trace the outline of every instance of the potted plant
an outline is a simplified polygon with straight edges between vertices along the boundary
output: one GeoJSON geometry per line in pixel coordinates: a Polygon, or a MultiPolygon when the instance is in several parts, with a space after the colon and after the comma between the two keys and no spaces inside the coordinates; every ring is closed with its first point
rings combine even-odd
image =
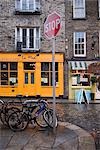
{"type": "Polygon", "coordinates": [[[91,79],[92,84],[96,83],[97,81],[97,80],[96,76],[92,76],[91,79]]]}

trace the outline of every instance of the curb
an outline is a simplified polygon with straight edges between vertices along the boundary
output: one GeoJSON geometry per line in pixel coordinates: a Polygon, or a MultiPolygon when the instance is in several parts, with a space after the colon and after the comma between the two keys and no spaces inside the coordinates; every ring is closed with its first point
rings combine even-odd
{"type": "Polygon", "coordinates": [[[71,130],[72,130],[77,134],[78,138],[78,145],[79,143],[78,147],[79,145],[78,150],[96,150],[95,143],[94,139],[93,138],[88,132],[81,128],[77,126],[67,122],[58,122],[58,125],[63,126],[71,130]]]}

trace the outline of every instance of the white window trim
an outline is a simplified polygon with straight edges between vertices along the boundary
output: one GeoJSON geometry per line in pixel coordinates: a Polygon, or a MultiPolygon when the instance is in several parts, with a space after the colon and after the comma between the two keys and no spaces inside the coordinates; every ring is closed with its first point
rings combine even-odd
{"type": "MultiPolygon", "coordinates": [[[[29,48],[29,38],[27,38],[26,47],[27,48],[22,48],[22,50],[39,50],[40,48],[40,27],[39,30],[39,48],[37,48],[36,41],[36,28],[34,28],[34,38],[35,36],[34,41],[34,48],[29,48]]],[[[19,35],[20,33],[19,37],[20,35],[19,41],[18,38],[17,28],[15,28],[15,48],[16,48],[18,40],[19,42],[22,42],[22,28],[19,27],[19,35]]],[[[29,37],[29,29],[31,28],[24,28],[27,29],[27,37],[29,37]]]]}
{"type": "Polygon", "coordinates": [[[40,0],[39,0],[39,3],[36,2],[36,0],[33,0],[33,4],[34,4],[33,10],[32,9],[29,9],[29,0],[27,0],[27,3],[26,4],[27,4],[27,9],[24,10],[22,7],[22,4],[23,4],[23,0],[19,0],[19,8],[17,8],[17,5],[18,5],[17,0],[15,0],[15,7],[17,10],[20,10],[20,11],[34,11],[37,10],[37,8],[40,9],[40,0]],[[38,5],[38,8],[37,5],[38,5]],[[39,5],[38,4],[39,4],[39,5]]]}
{"type": "Polygon", "coordinates": [[[85,0],[83,0],[83,4],[84,12],[84,16],[81,17],[75,16],[75,8],[76,10],[75,4],[75,0],[73,0],[73,18],[76,19],[74,18],[79,19],[87,17],[86,16],[86,7],[85,0]]]}
{"type": "MultiPolygon", "coordinates": [[[[76,33],[75,31],[73,36],[74,38],[73,43],[74,53],[74,57],[86,57],[86,32],[84,32],[84,54],[75,54],[75,33],[76,33]]],[[[80,30],[80,32],[81,32],[81,31],[80,30]]]]}

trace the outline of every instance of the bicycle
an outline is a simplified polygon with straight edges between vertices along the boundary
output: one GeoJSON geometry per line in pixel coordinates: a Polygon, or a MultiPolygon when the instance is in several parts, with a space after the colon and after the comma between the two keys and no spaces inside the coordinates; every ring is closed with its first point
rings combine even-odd
{"type": "Polygon", "coordinates": [[[44,128],[48,127],[49,124],[49,127],[51,122],[52,124],[53,120],[53,113],[49,113],[49,112],[53,112],[48,108],[47,102],[45,100],[41,100],[42,99],[38,100],[27,100],[23,103],[23,107],[21,112],[17,112],[13,113],[9,116],[8,123],[11,130],[16,131],[21,131],[26,129],[29,123],[35,124],[35,123],[39,126],[44,128]],[[49,119],[47,119],[47,115],[45,116],[44,114],[48,114],[43,112],[48,112],[49,119]]]}
{"type": "Polygon", "coordinates": [[[3,125],[8,126],[8,118],[10,114],[16,111],[20,111],[18,108],[13,106],[12,108],[11,104],[12,106],[12,102],[11,101],[7,102],[4,102],[4,101],[0,99],[0,119],[3,125]],[[10,106],[10,107],[9,108],[9,106],[10,106]]]}

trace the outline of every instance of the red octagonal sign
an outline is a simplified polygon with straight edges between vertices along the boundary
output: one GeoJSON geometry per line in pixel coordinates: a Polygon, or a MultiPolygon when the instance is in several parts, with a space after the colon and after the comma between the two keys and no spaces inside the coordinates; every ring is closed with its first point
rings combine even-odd
{"type": "Polygon", "coordinates": [[[44,32],[45,36],[49,39],[51,39],[56,36],[61,27],[61,19],[60,15],[56,12],[51,13],[53,14],[48,15],[48,16],[45,23],[44,24],[44,32]]]}

